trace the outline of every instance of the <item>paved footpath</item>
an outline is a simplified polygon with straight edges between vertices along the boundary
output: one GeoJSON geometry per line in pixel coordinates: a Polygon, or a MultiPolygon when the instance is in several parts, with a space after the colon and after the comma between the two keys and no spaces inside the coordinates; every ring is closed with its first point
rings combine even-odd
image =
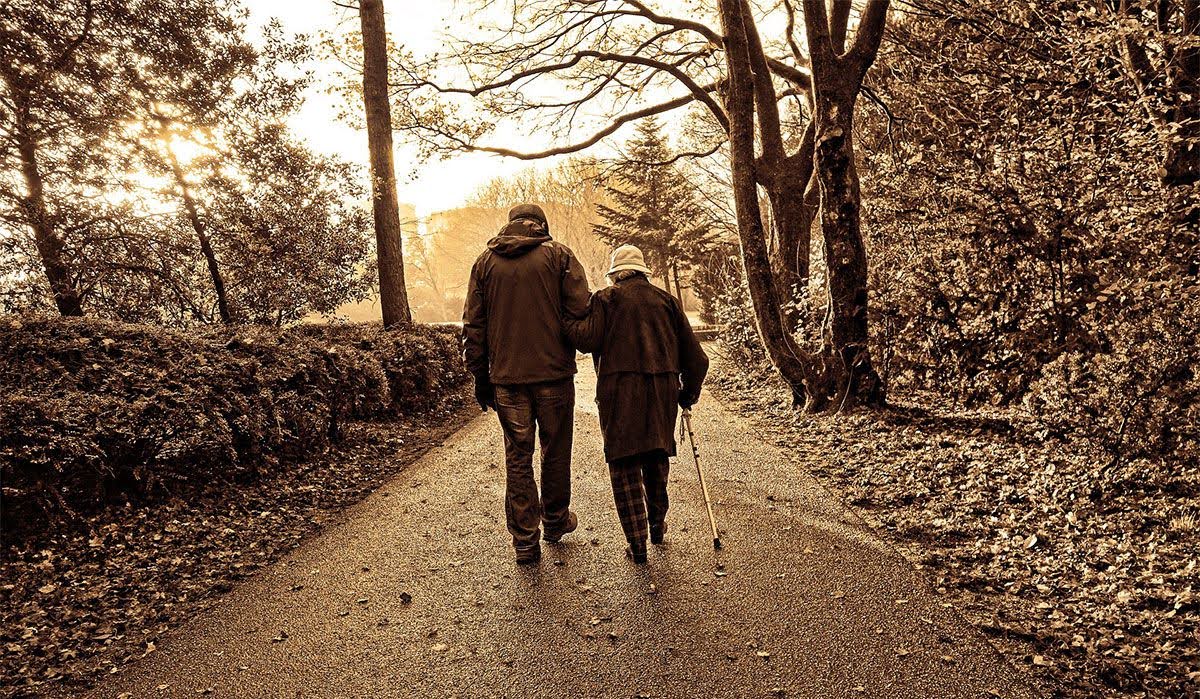
{"type": "Polygon", "coordinates": [[[651,548],[649,564],[640,568],[627,561],[601,450],[590,362],[583,361],[577,385],[574,502],[582,526],[559,545],[545,545],[540,567],[515,567],[503,522],[502,440],[494,413],[482,415],[280,562],[239,586],[217,605],[159,643],[158,651],[100,685],[96,697],[430,697],[859,697],[1038,697],[1025,678],[955,614],[917,572],[800,467],[796,459],[835,459],[837,455],[789,455],[708,395],[696,408],[695,423],[726,546],[714,553],[689,451],[671,466],[668,544],[651,548]]]}

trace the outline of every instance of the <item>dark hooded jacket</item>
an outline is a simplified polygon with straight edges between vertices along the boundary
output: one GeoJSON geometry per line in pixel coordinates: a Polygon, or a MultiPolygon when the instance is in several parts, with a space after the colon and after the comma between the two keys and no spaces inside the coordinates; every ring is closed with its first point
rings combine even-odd
{"type": "Polygon", "coordinates": [[[589,292],[585,273],[570,249],[550,237],[545,217],[539,206],[522,205],[509,212],[509,222],[499,234],[488,242],[487,249],[475,262],[470,275],[463,319],[463,343],[465,364],[478,381],[503,385],[535,383],[566,378],[576,374],[575,351],[565,335],[562,317],[581,317],[586,314],[589,292]]]}
{"type": "Polygon", "coordinates": [[[589,315],[583,320],[563,319],[571,340],[583,351],[592,353],[597,373],[597,400],[606,461],[610,461],[645,452],[663,450],[672,456],[677,452],[674,431],[679,406],[691,406],[698,400],[709,361],[677,300],[667,292],[653,285],[643,275],[637,275],[597,292],[592,296],[589,315]]]}

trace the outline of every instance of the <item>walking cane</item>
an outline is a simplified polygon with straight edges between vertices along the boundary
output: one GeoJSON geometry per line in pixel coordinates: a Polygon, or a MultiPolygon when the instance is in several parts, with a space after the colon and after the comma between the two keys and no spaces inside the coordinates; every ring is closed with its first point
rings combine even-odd
{"type": "Polygon", "coordinates": [[[692,427],[690,409],[682,409],[682,424],[686,426],[701,487],[713,538],[714,549],[721,549],[721,543],[704,474],[699,463],[699,456],[692,427]]]}

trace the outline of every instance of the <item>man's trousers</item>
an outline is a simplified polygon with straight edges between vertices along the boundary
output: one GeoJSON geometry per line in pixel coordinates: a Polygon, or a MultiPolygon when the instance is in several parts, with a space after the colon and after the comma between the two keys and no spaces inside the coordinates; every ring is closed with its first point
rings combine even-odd
{"type": "Polygon", "coordinates": [[[504,433],[506,468],[506,487],[505,504],[507,527],[512,536],[515,549],[526,549],[538,546],[540,536],[539,525],[543,524],[548,532],[559,530],[567,523],[570,500],[570,464],[573,434],[575,386],[573,376],[561,380],[529,384],[495,385],[497,413],[504,433]],[[532,463],[534,449],[535,431],[541,448],[541,491],[535,480],[532,463]]]}

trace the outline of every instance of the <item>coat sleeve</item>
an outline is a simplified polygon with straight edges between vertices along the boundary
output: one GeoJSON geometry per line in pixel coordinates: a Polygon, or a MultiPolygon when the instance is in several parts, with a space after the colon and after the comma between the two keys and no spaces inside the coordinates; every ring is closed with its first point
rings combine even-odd
{"type": "Polygon", "coordinates": [[[563,273],[561,279],[561,293],[563,316],[569,318],[582,318],[588,314],[590,292],[585,272],[582,266],[569,248],[562,246],[566,258],[563,273]]]}
{"type": "Polygon", "coordinates": [[[463,315],[462,347],[465,364],[477,382],[485,383],[489,381],[489,349],[487,343],[487,305],[482,283],[482,257],[473,266],[470,274],[463,315]]]}
{"type": "Polygon", "coordinates": [[[569,315],[564,315],[563,320],[564,329],[571,344],[580,351],[586,353],[596,353],[601,349],[606,325],[606,312],[603,300],[598,293],[592,295],[586,314],[581,318],[574,318],[569,315]]]}
{"type": "Polygon", "coordinates": [[[675,305],[677,332],[679,344],[679,358],[681,386],[679,404],[685,408],[689,408],[698,401],[701,392],[701,388],[709,367],[709,360],[688,320],[686,315],[676,301],[675,305]]]}

